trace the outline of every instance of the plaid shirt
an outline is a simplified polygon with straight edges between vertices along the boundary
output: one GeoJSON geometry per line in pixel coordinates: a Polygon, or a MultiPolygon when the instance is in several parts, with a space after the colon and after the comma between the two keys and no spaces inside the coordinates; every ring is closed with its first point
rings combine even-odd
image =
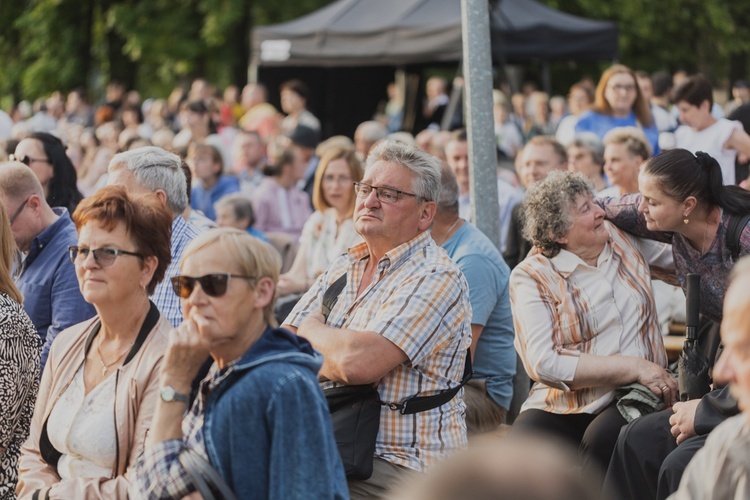
{"type": "Polygon", "coordinates": [[[184,251],[187,246],[195,237],[203,232],[191,224],[189,224],[180,214],[173,219],[171,238],[171,249],[172,259],[166,271],[164,278],[157,286],[151,298],[154,303],[162,314],[167,318],[172,326],[176,328],[182,322],[183,318],[180,301],[179,297],[173,291],[170,278],[179,274],[180,262],[184,251]]]}
{"type": "Polygon", "coordinates": [[[204,459],[208,460],[203,431],[205,403],[209,395],[234,369],[236,362],[219,371],[214,363],[207,377],[201,382],[199,392],[190,409],[185,415],[182,422],[183,440],[173,439],[157,443],[145,452],[136,464],[134,478],[130,491],[130,496],[135,498],[152,499],[182,498],[195,490],[192,481],[178,460],[179,453],[185,448],[189,448],[199,453],[204,459]]]}
{"type": "MultiPolygon", "coordinates": [[[[462,378],[466,352],[471,342],[471,310],[467,284],[461,272],[442,249],[436,246],[428,231],[415,238],[387,252],[377,264],[377,273],[371,284],[357,297],[357,291],[370,256],[366,243],[355,246],[336,260],[301,299],[285,322],[296,327],[310,311],[320,311],[322,297],[327,287],[343,274],[347,273],[347,283],[328,319],[331,327],[377,332],[396,344],[410,359],[392,371],[377,384],[382,401],[400,403],[413,396],[429,396],[457,385],[462,378]]],[[[395,464],[422,471],[453,450],[466,446],[465,409],[461,390],[458,396],[438,408],[410,415],[403,415],[384,406],[381,411],[380,429],[377,439],[375,456],[395,464]]],[[[335,386],[333,382],[325,382],[324,387],[335,386]]]]}

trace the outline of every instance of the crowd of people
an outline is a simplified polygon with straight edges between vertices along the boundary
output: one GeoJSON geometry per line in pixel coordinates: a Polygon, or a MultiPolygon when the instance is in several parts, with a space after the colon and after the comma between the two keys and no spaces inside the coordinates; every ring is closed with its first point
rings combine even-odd
{"type": "Polygon", "coordinates": [[[527,498],[735,498],[750,493],[743,444],[750,430],[747,298],[741,283],[750,276],[750,192],[746,191],[750,153],[750,91],[741,80],[724,116],[706,76],[637,72],[617,63],[603,73],[597,85],[587,79],[573,85],[566,100],[526,86],[522,92],[493,91],[500,248],[474,226],[468,137],[442,77],[427,79],[423,130],[415,135],[401,130],[404,105],[394,84],[384,109],[347,136],[324,137],[321,122],[308,108],[309,89],[300,79],[281,85],[281,111],[270,104],[262,83],[218,90],[201,78],[165,99],[146,99],[112,81],[101,106],[91,106],[81,88],[18,107],[0,121],[0,450],[0,498],[489,498],[503,490],[527,498]],[[712,369],[711,392],[682,402],[680,382],[669,364],[662,336],[684,317],[688,273],[701,273],[701,346],[712,369]],[[354,417],[332,404],[332,394],[345,394],[363,409],[354,417]]]}

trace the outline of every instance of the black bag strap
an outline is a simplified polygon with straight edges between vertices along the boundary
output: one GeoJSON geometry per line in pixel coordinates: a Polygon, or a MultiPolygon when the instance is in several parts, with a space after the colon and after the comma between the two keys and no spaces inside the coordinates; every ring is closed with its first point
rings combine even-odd
{"type": "Polygon", "coordinates": [[[341,292],[347,284],[347,275],[345,273],[333,282],[325,292],[322,300],[321,311],[326,321],[336,303],[341,292]]]}
{"type": "Polygon", "coordinates": [[[467,349],[466,354],[464,372],[462,380],[458,385],[450,389],[445,390],[431,396],[417,396],[407,399],[402,404],[394,403],[385,403],[392,411],[398,411],[402,414],[412,414],[434,409],[450,401],[458,392],[473,376],[473,370],[470,350],[467,349]]]}
{"type": "MultiPolygon", "coordinates": [[[[393,403],[381,402],[381,404],[386,406],[394,411],[399,411],[403,414],[412,414],[434,409],[450,401],[458,392],[473,376],[473,370],[470,350],[467,349],[466,354],[463,377],[460,383],[453,388],[442,391],[437,394],[430,396],[416,396],[408,399],[401,403],[393,403]]],[[[327,319],[332,309],[335,305],[341,292],[346,285],[347,278],[345,273],[331,284],[324,294],[321,307],[323,316],[327,319]]]]}
{"type": "Polygon", "coordinates": [[[726,237],[726,244],[730,251],[733,262],[736,262],[739,258],[740,250],[741,252],[740,240],[742,232],[750,219],[750,213],[743,216],[731,216],[728,227],[726,237]]]}

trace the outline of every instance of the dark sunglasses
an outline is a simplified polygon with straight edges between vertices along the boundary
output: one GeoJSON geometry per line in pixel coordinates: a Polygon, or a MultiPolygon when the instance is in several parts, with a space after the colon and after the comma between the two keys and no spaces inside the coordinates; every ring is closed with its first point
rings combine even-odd
{"type": "Polygon", "coordinates": [[[194,277],[178,275],[171,278],[171,282],[175,294],[184,299],[190,297],[195,287],[196,282],[200,283],[201,288],[208,296],[215,297],[222,297],[226,292],[231,277],[249,280],[254,280],[257,278],[253,277],[224,273],[216,273],[214,274],[209,274],[199,277],[194,277]]]}
{"type": "Polygon", "coordinates": [[[12,154],[10,155],[9,156],[9,160],[12,161],[18,161],[28,166],[35,162],[42,162],[49,163],[49,159],[36,158],[32,158],[27,156],[23,158],[24,159],[19,158],[13,154],[12,154]]]}
{"type": "Polygon", "coordinates": [[[112,248],[107,248],[105,247],[94,249],[76,246],[70,246],[68,249],[69,257],[70,261],[75,264],[84,262],[87,258],[89,253],[93,253],[95,261],[100,267],[107,267],[111,266],[119,255],[128,255],[143,259],[142,255],[138,253],[112,248]]]}

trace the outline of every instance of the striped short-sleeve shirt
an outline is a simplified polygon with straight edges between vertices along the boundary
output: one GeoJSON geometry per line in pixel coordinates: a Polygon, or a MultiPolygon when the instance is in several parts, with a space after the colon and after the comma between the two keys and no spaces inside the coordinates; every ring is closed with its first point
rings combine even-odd
{"type": "MultiPolygon", "coordinates": [[[[435,244],[428,231],[386,253],[377,264],[377,271],[372,283],[357,297],[357,293],[370,255],[365,242],[353,247],[333,263],[298,303],[285,322],[296,327],[309,312],[320,311],[323,293],[340,275],[347,274],[347,284],[328,318],[328,325],[337,328],[377,332],[398,346],[408,357],[408,361],[394,369],[376,385],[382,401],[400,403],[413,396],[429,396],[458,385],[462,377],[466,354],[471,342],[471,308],[466,280],[460,270],[442,249],[435,244]]],[[[466,446],[465,407],[462,398],[463,390],[451,401],[437,408],[407,416],[383,406],[375,456],[395,464],[421,471],[454,450],[466,446]]],[[[335,386],[333,382],[325,382],[324,388],[335,386]]]]}

